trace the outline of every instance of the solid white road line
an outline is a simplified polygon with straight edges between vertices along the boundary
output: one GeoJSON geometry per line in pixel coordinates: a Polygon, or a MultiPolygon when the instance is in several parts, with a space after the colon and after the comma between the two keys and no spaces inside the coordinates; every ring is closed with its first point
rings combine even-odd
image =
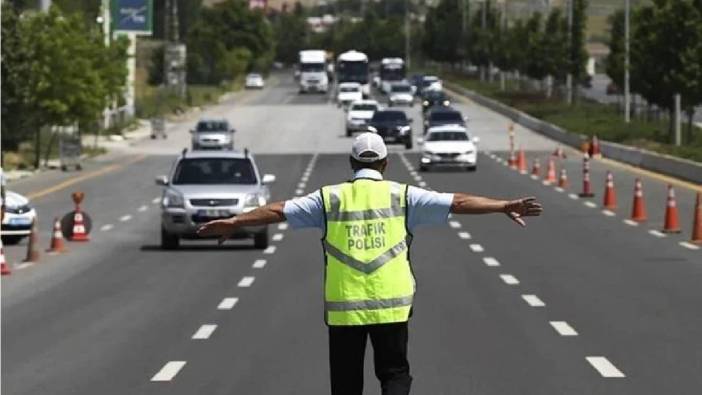
{"type": "Polygon", "coordinates": [[[185,365],[187,361],[170,361],[164,365],[161,370],[154,375],[151,379],[151,381],[156,382],[160,382],[171,381],[179,372],[185,365]]]}
{"type": "Polygon", "coordinates": [[[607,209],[603,210],[602,209],[602,213],[606,216],[610,216],[611,217],[616,215],[615,213],[609,210],[605,210],[607,209]]]}
{"type": "Polygon", "coordinates": [[[454,229],[457,229],[462,227],[461,223],[457,221],[449,221],[449,226],[454,229]]]}
{"type": "Polygon", "coordinates": [[[217,308],[219,310],[230,310],[236,305],[238,301],[238,297],[227,297],[229,298],[224,298],[220,303],[217,308]]]}
{"type": "Polygon", "coordinates": [[[282,240],[284,236],[283,235],[282,233],[277,233],[273,235],[272,238],[273,241],[278,241],[282,240]]]}
{"type": "Polygon", "coordinates": [[[238,284],[238,287],[250,287],[253,282],[254,282],[255,278],[256,277],[250,276],[246,276],[242,278],[238,284]]]}
{"type": "Polygon", "coordinates": [[[506,285],[515,285],[519,284],[519,280],[517,278],[510,274],[501,274],[500,277],[506,285]]]}
{"type": "Polygon", "coordinates": [[[585,358],[600,374],[602,377],[609,378],[621,378],[626,377],[623,372],[622,372],[611,363],[606,357],[600,356],[589,356],[585,358]]]}
{"type": "Polygon", "coordinates": [[[573,200],[576,200],[580,197],[577,194],[571,193],[567,195],[569,196],[568,197],[573,200]]]}
{"type": "Polygon", "coordinates": [[[624,223],[630,226],[638,226],[639,224],[638,222],[628,219],[624,219],[623,222],[624,223]]]}
{"type": "Polygon", "coordinates": [[[152,199],[152,203],[154,204],[158,204],[159,203],[161,199],[160,197],[155,197],[157,198],[152,199]]]}
{"type": "Polygon", "coordinates": [[[205,340],[209,338],[218,326],[214,324],[205,324],[200,327],[192,337],[193,340],[205,340]]]}
{"type": "Polygon", "coordinates": [[[288,224],[285,222],[278,224],[278,229],[280,230],[284,230],[288,229],[288,224]]]}
{"type": "Polygon", "coordinates": [[[148,206],[147,205],[143,205],[138,208],[139,213],[140,212],[145,212],[148,208],[148,206]]]}
{"type": "Polygon", "coordinates": [[[471,236],[469,232],[459,232],[458,234],[459,238],[464,239],[471,239],[471,236]]]}
{"type": "Polygon", "coordinates": [[[648,231],[648,233],[654,236],[659,238],[663,238],[667,236],[663,233],[657,230],[652,229],[648,231]]]}
{"type": "Polygon", "coordinates": [[[100,231],[108,231],[114,228],[114,225],[110,224],[104,224],[100,229],[100,231]]]}
{"type": "Polygon", "coordinates": [[[263,259],[259,259],[255,261],[252,267],[255,268],[259,269],[264,268],[267,262],[267,261],[263,259]]]}
{"type": "Polygon", "coordinates": [[[130,215],[125,215],[121,217],[120,216],[119,221],[124,222],[131,220],[132,216],[130,215]]]}
{"type": "Polygon", "coordinates": [[[549,321],[550,325],[562,336],[577,336],[578,334],[567,322],[563,321],[549,321]]]}
{"type": "Polygon", "coordinates": [[[276,246],[270,246],[265,249],[264,249],[263,253],[266,254],[271,254],[275,253],[276,249],[276,246]]]}
{"type": "Polygon", "coordinates": [[[496,258],[492,257],[484,257],[483,260],[486,266],[492,267],[496,267],[500,266],[500,264],[498,260],[496,258]]]}
{"type": "Polygon", "coordinates": [[[545,303],[537,296],[532,294],[524,294],[526,295],[522,295],[522,299],[532,307],[544,307],[545,303]]]}
{"type": "Polygon", "coordinates": [[[469,247],[473,252],[483,252],[484,250],[484,248],[479,244],[470,244],[469,247]]]}
{"type": "Polygon", "coordinates": [[[585,201],[583,204],[588,207],[592,208],[596,208],[597,206],[597,204],[593,202],[589,201],[585,201]]]}
{"type": "Polygon", "coordinates": [[[692,250],[698,250],[701,248],[697,245],[693,244],[689,242],[683,241],[684,242],[680,242],[679,245],[685,248],[692,250]]]}

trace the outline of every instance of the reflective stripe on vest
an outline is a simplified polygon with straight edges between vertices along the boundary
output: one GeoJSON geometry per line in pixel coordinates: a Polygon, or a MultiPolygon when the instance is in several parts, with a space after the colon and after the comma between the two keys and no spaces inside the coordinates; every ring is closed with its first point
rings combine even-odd
{"type": "Polygon", "coordinates": [[[325,304],[326,320],[329,325],[364,325],[407,321],[414,294],[414,281],[408,261],[409,237],[406,228],[406,185],[385,181],[358,179],[351,183],[322,187],[322,195],[325,208],[327,231],[323,243],[326,259],[325,288],[325,304]]]}

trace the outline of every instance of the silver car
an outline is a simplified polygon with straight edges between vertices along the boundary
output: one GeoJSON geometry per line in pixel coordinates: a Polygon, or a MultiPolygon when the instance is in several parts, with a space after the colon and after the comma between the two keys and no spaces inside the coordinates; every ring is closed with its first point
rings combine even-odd
{"type": "Polygon", "coordinates": [[[235,130],[231,128],[227,120],[221,119],[202,119],[197,124],[195,128],[190,131],[192,135],[192,147],[194,150],[207,149],[227,149],[232,150],[234,147],[234,141],[233,137],[235,130]]]}
{"type": "MultiPolygon", "coordinates": [[[[161,204],[162,212],[161,245],[165,250],[178,248],[180,239],[198,239],[196,232],[199,226],[206,222],[217,219],[227,218],[247,212],[268,203],[270,196],[268,185],[275,181],[275,175],[261,175],[253,157],[247,150],[240,152],[231,151],[225,152],[199,151],[191,152],[184,150],[182,154],[174,163],[169,175],[156,177],[156,184],[164,186],[161,204]]],[[[266,248],[268,244],[268,230],[267,226],[241,228],[232,238],[253,238],[255,248],[266,248]]]]}
{"type": "Polygon", "coordinates": [[[1,237],[4,244],[16,244],[23,238],[28,236],[31,232],[32,223],[36,219],[37,215],[36,211],[30,204],[29,199],[17,193],[10,191],[6,191],[6,207],[5,215],[2,221],[1,237]]]}

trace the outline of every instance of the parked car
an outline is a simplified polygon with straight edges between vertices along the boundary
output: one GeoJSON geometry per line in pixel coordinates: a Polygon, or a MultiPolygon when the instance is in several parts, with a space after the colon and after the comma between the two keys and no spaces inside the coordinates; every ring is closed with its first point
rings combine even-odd
{"type": "Polygon", "coordinates": [[[413,145],[411,125],[412,119],[407,117],[404,111],[398,110],[380,110],[375,112],[369,123],[367,130],[379,134],[386,143],[393,143],[404,144],[406,149],[411,149],[413,145]]]}
{"type": "Polygon", "coordinates": [[[377,101],[373,100],[361,100],[352,103],[348,109],[346,121],[346,137],[351,136],[354,132],[365,131],[369,122],[373,115],[380,107],[377,101]]]}
{"type": "Polygon", "coordinates": [[[2,242],[9,245],[18,243],[22,239],[30,234],[33,221],[36,219],[37,215],[36,211],[29,202],[29,199],[22,195],[11,191],[6,191],[5,213],[1,227],[1,232],[2,242]]]}
{"type": "Polygon", "coordinates": [[[363,96],[361,84],[354,82],[346,82],[338,84],[337,101],[337,105],[345,107],[358,100],[363,100],[363,96]]]}
{"type": "Polygon", "coordinates": [[[231,128],[227,120],[221,119],[201,119],[197,124],[195,129],[190,130],[193,150],[212,149],[227,149],[232,150],[234,147],[234,136],[235,130],[231,128]]]}
{"type": "Polygon", "coordinates": [[[246,76],[245,83],[245,88],[248,89],[263,89],[265,85],[264,79],[263,79],[262,75],[255,73],[251,73],[246,76]]]}
{"type": "Polygon", "coordinates": [[[465,119],[460,112],[450,107],[439,106],[435,106],[426,113],[424,120],[424,133],[426,134],[429,129],[436,126],[447,125],[454,125],[465,126],[466,117],[465,119]]]}
{"type": "Polygon", "coordinates": [[[465,168],[470,171],[475,171],[477,168],[477,144],[480,139],[471,137],[466,128],[459,125],[444,125],[430,128],[427,133],[424,139],[418,141],[422,146],[422,152],[419,167],[421,171],[425,171],[436,166],[445,166],[465,168]]]}
{"type": "MultiPolygon", "coordinates": [[[[162,213],[161,220],[161,246],[165,249],[174,249],[178,247],[181,239],[200,239],[196,232],[199,226],[211,220],[227,218],[250,211],[266,204],[270,198],[269,184],[275,182],[275,176],[270,174],[261,175],[253,156],[246,150],[242,152],[229,151],[223,152],[204,151],[184,152],[173,164],[170,174],[157,177],[156,183],[164,187],[161,204],[162,213]]],[[[266,248],[268,244],[268,226],[253,226],[239,229],[231,238],[239,239],[252,237],[256,248],[266,248]]]]}

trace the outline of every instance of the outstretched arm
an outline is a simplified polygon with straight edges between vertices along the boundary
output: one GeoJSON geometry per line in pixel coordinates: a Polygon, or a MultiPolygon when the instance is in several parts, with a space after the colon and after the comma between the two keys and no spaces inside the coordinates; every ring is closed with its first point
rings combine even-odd
{"type": "Polygon", "coordinates": [[[498,200],[490,198],[470,195],[462,193],[455,193],[450,210],[451,213],[460,214],[476,214],[499,213],[505,213],[508,217],[522,226],[527,226],[521,217],[530,216],[537,216],[541,214],[543,210],[542,205],[536,201],[535,197],[529,197],[510,201],[506,200],[498,200]]]}
{"type": "Polygon", "coordinates": [[[199,236],[220,236],[219,242],[222,243],[239,227],[264,225],[286,221],[284,213],[283,214],[284,205],[284,201],[278,201],[255,209],[249,212],[226,219],[212,221],[204,224],[196,231],[199,236]]]}

